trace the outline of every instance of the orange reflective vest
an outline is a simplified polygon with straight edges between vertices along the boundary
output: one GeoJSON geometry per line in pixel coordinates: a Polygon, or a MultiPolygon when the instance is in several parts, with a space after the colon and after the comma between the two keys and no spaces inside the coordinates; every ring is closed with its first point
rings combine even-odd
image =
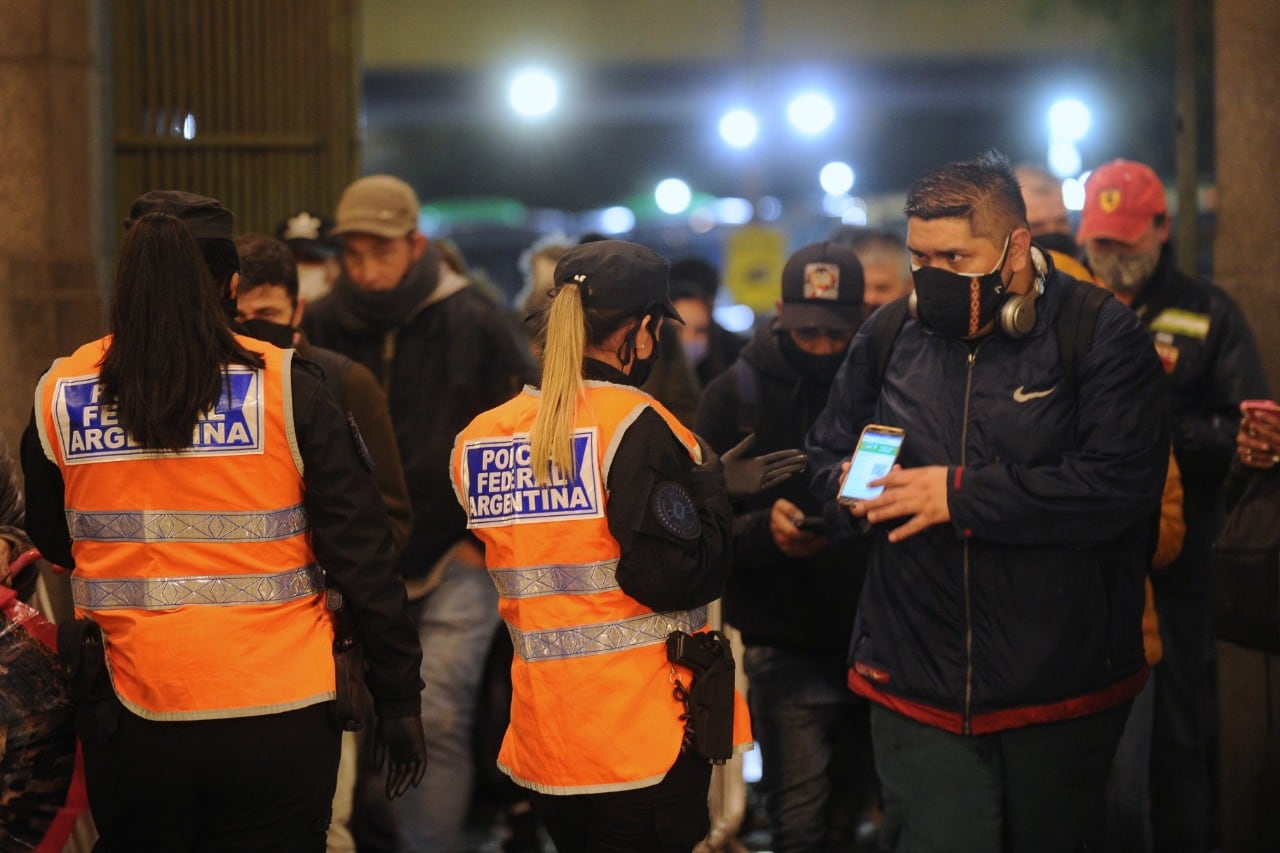
{"type": "MultiPolygon", "coordinates": [[[[659,614],[622,592],[614,576],[621,548],[609,532],[606,514],[609,464],[627,429],[646,407],[658,412],[695,460],[701,456],[695,436],[654,399],[632,388],[603,382],[587,382],[573,436],[577,476],[554,472],[549,487],[534,486],[527,436],[538,408],[538,391],[529,388],[507,403],[481,414],[459,435],[453,451],[452,472],[459,499],[468,514],[468,527],[484,542],[487,568],[500,594],[500,609],[513,641],[511,721],[500,750],[498,766],[518,784],[547,794],[566,795],[626,790],[651,786],[661,781],[679,754],[684,731],[683,706],[672,693],[675,675],[688,687],[691,673],[666,661],[665,638],[673,630],[695,631],[707,627],[706,607],[659,614]]],[[[751,742],[749,716],[740,695],[735,706],[734,743],[740,747],[751,742]]]]}
{"type": "Polygon", "coordinates": [[[324,605],[323,578],[310,546],[309,524],[303,505],[302,461],[294,438],[290,384],[291,350],[281,350],[257,340],[238,338],[242,346],[264,354],[264,370],[231,365],[220,401],[196,423],[190,448],[178,453],[140,448],[120,425],[113,405],[102,405],[99,366],[111,340],[107,336],[54,363],[36,388],[38,428],[45,455],[59,467],[65,484],[64,502],[76,565],[71,581],[77,616],[93,619],[103,630],[111,682],[122,703],[137,715],[154,720],[184,720],[261,715],[300,708],[335,698],[332,621],[324,605]]]}

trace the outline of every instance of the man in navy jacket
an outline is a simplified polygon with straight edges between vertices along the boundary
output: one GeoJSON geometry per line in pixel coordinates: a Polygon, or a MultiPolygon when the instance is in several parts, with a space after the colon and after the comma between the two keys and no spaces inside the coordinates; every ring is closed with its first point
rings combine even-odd
{"type": "Polygon", "coordinates": [[[1099,308],[1088,349],[1068,368],[1058,338],[1060,312],[1077,308],[1076,281],[1058,272],[1031,240],[1019,186],[1004,158],[989,154],[979,160],[947,165],[918,179],[907,192],[908,240],[915,285],[912,308],[883,364],[876,364],[875,329],[891,312],[873,314],[855,339],[807,444],[817,472],[812,485],[846,535],[871,535],[871,556],[851,646],[850,688],[871,700],[873,744],[884,797],[883,843],[896,850],[1101,850],[1105,780],[1130,702],[1147,678],[1141,632],[1145,570],[1169,452],[1162,366],[1139,319],[1113,298],[1099,308]],[[907,433],[898,465],[880,482],[884,493],[844,511],[831,502],[862,428],[871,422],[900,428],[907,433]]]}

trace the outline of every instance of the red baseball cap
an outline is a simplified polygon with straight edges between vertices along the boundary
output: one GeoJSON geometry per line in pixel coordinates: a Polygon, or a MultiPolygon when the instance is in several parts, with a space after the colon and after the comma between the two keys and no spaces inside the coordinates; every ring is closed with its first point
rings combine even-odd
{"type": "Polygon", "coordinates": [[[1117,159],[1095,169],[1087,180],[1085,190],[1086,194],[1077,239],[1080,244],[1092,238],[1110,239],[1126,243],[1137,243],[1155,216],[1168,213],[1164,188],[1157,174],[1148,166],[1139,162],[1117,159]]]}

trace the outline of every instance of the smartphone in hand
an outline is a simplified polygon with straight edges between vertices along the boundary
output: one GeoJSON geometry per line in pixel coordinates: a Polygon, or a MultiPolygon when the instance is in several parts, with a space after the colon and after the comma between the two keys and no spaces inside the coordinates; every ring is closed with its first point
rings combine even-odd
{"type": "Polygon", "coordinates": [[[820,515],[806,515],[794,524],[799,530],[822,534],[825,530],[824,517],[820,515]]]}
{"type": "Polygon", "coordinates": [[[877,497],[884,491],[882,486],[870,487],[868,483],[886,476],[894,465],[905,437],[905,431],[895,427],[871,424],[864,428],[852,457],[849,469],[841,486],[837,499],[839,504],[849,505],[877,497]]]}
{"type": "Polygon", "coordinates": [[[1247,400],[1241,402],[1241,411],[1247,416],[1252,416],[1260,412],[1272,413],[1280,417],[1280,405],[1275,401],[1267,399],[1253,399],[1247,400]]]}

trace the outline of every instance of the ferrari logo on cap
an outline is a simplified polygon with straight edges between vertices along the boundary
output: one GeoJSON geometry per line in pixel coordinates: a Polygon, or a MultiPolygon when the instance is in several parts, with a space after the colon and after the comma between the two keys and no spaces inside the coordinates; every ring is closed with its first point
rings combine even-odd
{"type": "Polygon", "coordinates": [[[1123,197],[1120,188],[1107,188],[1100,192],[1098,200],[1100,209],[1105,213],[1110,213],[1119,208],[1123,197]]]}

